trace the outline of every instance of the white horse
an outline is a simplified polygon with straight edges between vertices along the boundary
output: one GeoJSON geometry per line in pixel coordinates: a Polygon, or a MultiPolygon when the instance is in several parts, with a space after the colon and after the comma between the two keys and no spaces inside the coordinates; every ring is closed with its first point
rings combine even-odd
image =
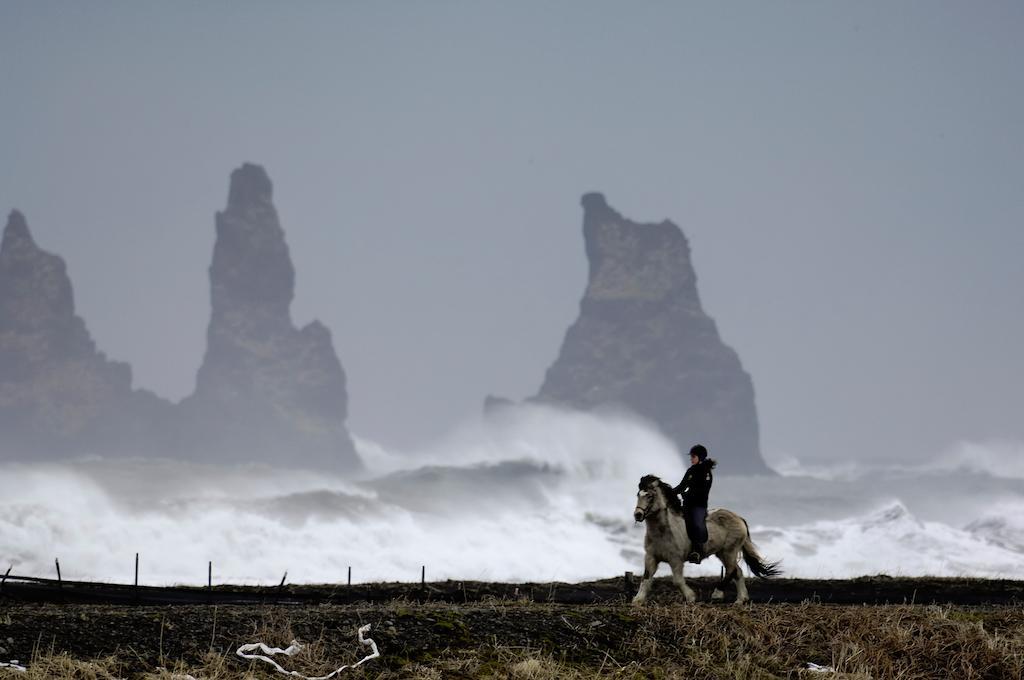
{"type": "MultiPolygon", "coordinates": [[[[634,520],[646,522],[644,575],[633,603],[643,605],[652,585],[654,575],[661,562],[667,562],[671,567],[674,581],[688,602],[693,603],[697,597],[685,582],[683,573],[687,558],[691,551],[691,542],[687,534],[680,501],[670,485],[653,475],[646,475],[640,480],[637,505],[634,511],[634,520]]],[[[757,551],[750,538],[748,525],[742,517],[727,509],[715,509],[707,515],[708,540],[704,550],[710,555],[715,555],[725,567],[726,573],[721,585],[735,580],[737,594],[736,603],[741,604],[749,600],[743,574],[738,562],[740,554],[751,571],[759,577],[767,578],[779,575],[778,563],[766,563],[757,551]]],[[[711,596],[718,600],[724,596],[719,586],[711,596]]]]}

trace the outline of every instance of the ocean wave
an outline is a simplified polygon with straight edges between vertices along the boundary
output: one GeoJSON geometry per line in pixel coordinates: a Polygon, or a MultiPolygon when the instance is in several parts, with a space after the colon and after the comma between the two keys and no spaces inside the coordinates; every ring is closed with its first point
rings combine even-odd
{"type": "Polygon", "coordinates": [[[800,477],[832,481],[852,481],[880,473],[890,473],[924,475],[947,474],[960,472],[1000,479],[1024,480],[1024,443],[1004,440],[994,440],[981,442],[959,442],[930,459],[908,463],[896,459],[884,460],[820,460],[814,461],[802,460],[791,454],[777,452],[769,457],[768,464],[777,473],[786,477],[800,477]]]}
{"type": "MultiPolygon", "coordinates": [[[[420,451],[396,453],[381,448],[367,459],[371,473],[359,480],[266,466],[218,466],[156,461],[91,460],[65,464],[0,464],[0,564],[11,563],[15,574],[47,576],[60,557],[64,578],[131,581],[135,552],[140,553],[143,584],[204,583],[208,560],[213,562],[215,582],[276,583],[287,570],[290,582],[343,582],[351,565],[354,581],[416,581],[424,565],[429,579],[474,579],[504,581],[580,580],[641,571],[644,527],[631,521],[638,481],[643,474],[656,474],[674,483],[686,466],[670,443],[643,423],[615,414],[581,414],[530,406],[469,424],[443,441],[420,451]]],[[[1024,484],[1018,480],[965,475],[960,470],[949,473],[874,472],[865,477],[838,481],[798,477],[717,477],[711,501],[744,514],[766,559],[782,561],[787,576],[835,578],[884,573],[895,575],[1014,576],[1024,569],[1024,484]]],[[[718,561],[710,560],[686,573],[718,574],[718,561]]]]}
{"type": "Polygon", "coordinates": [[[1024,552],[986,537],[984,527],[957,528],[944,523],[918,519],[900,500],[894,500],[865,515],[838,520],[827,520],[786,527],[752,526],[752,534],[764,553],[772,559],[781,559],[786,576],[810,578],[838,578],[872,574],[887,574],[893,576],[966,576],[996,578],[1014,578],[1024,570],[1024,552]]]}

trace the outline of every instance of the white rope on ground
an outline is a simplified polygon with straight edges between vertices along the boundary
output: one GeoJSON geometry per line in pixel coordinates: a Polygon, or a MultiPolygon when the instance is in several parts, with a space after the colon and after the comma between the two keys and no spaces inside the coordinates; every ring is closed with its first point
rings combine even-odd
{"type": "Polygon", "coordinates": [[[0,668],[4,668],[9,669],[16,671],[22,672],[26,672],[27,668],[18,664],[18,660],[13,660],[8,663],[0,662],[0,668]]]}
{"type": "Polygon", "coordinates": [[[245,659],[265,661],[273,666],[278,672],[306,680],[328,680],[344,670],[357,667],[370,660],[380,656],[376,643],[370,638],[364,638],[364,634],[371,628],[371,624],[366,624],[358,629],[358,639],[361,644],[371,647],[373,652],[354,664],[342,666],[328,675],[313,677],[303,675],[295,671],[287,671],[269,656],[280,654],[288,656],[293,656],[302,650],[303,646],[297,641],[293,640],[290,646],[285,649],[269,647],[263,643],[252,643],[240,646],[236,651],[237,656],[245,659]],[[264,654],[251,654],[258,650],[264,654]]]}

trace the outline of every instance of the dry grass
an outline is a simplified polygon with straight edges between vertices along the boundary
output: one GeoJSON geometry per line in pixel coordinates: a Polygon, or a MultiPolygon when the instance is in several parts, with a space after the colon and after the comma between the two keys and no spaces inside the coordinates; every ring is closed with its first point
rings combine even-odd
{"type": "MultiPolygon", "coordinates": [[[[906,606],[758,605],[738,607],[700,605],[635,607],[537,605],[505,600],[466,606],[395,603],[370,608],[271,609],[246,620],[223,618],[206,641],[229,639],[238,644],[258,640],[285,648],[301,629],[306,635],[304,652],[279,663],[306,675],[325,675],[344,663],[354,663],[368,652],[356,642],[348,624],[328,627],[342,615],[375,621],[371,634],[380,644],[382,657],[359,668],[343,671],[338,678],[432,680],[444,678],[487,678],[517,680],[601,678],[697,678],[740,680],[792,678],[932,680],[939,677],[962,680],[1024,678],[1024,607],[989,608],[906,606]],[[836,673],[826,674],[802,670],[808,661],[834,668],[836,673]]],[[[167,670],[147,669],[126,647],[113,656],[96,660],[75,659],[58,650],[35,651],[27,674],[0,670],[0,678],[75,680],[130,678],[170,680],[188,675],[205,680],[282,678],[269,665],[236,659],[233,647],[214,650],[189,663],[165,658],[167,670]]]]}
{"type": "Polygon", "coordinates": [[[739,609],[681,608],[652,612],[643,629],[643,651],[652,657],[683,656],[680,662],[691,674],[707,677],[785,677],[808,662],[829,666],[848,677],[898,678],[902,679],[961,678],[1024,678],[1024,615],[1018,607],[1010,617],[993,615],[990,620],[995,625],[1009,624],[1001,630],[985,629],[985,615],[972,611],[918,607],[843,607],[812,605],[790,606],[765,606],[739,609]],[[721,671],[729,664],[735,667],[733,676],[721,671]]]}

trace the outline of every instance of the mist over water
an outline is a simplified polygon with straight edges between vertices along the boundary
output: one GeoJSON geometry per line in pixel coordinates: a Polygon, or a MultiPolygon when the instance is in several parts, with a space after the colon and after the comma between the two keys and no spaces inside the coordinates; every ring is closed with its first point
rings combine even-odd
{"type": "MultiPolygon", "coordinates": [[[[287,570],[289,582],[343,582],[351,565],[354,581],[417,580],[424,564],[429,578],[513,581],[582,580],[642,571],[643,527],[631,521],[638,479],[649,472],[676,484],[686,467],[670,443],[644,423],[614,412],[586,414],[533,406],[502,411],[462,427],[437,444],[420,451],[388,451],[367,441],[357,443],[370,471],[358,481],[285,467],[228,467],[155,461],[87,460],[64,464],[0,464],[0,567],[21,575],[52,576],[54,557],[60,557],[63,578],[131,582],[136,551],[141,554],[141,583],[205,583],[207,560],[214,561],[214,582],[277,583],[287,570]]],[[[729,476],[727,452],[712,452],[720,461],[711,504],[732,509],[745,516],[764,557],[782,561],[786,575],[825,578],[868,574],[1012,577],[1024,571],[1024,480],[1018,463],[1019,446],[970,444],[938,457],[935,469],[856,467],[807,469],[796,460],[778,461],[778,478],[729,476]]],[[[690,574],[718,574],[718,561],[687,569],[690,574]]]]}

